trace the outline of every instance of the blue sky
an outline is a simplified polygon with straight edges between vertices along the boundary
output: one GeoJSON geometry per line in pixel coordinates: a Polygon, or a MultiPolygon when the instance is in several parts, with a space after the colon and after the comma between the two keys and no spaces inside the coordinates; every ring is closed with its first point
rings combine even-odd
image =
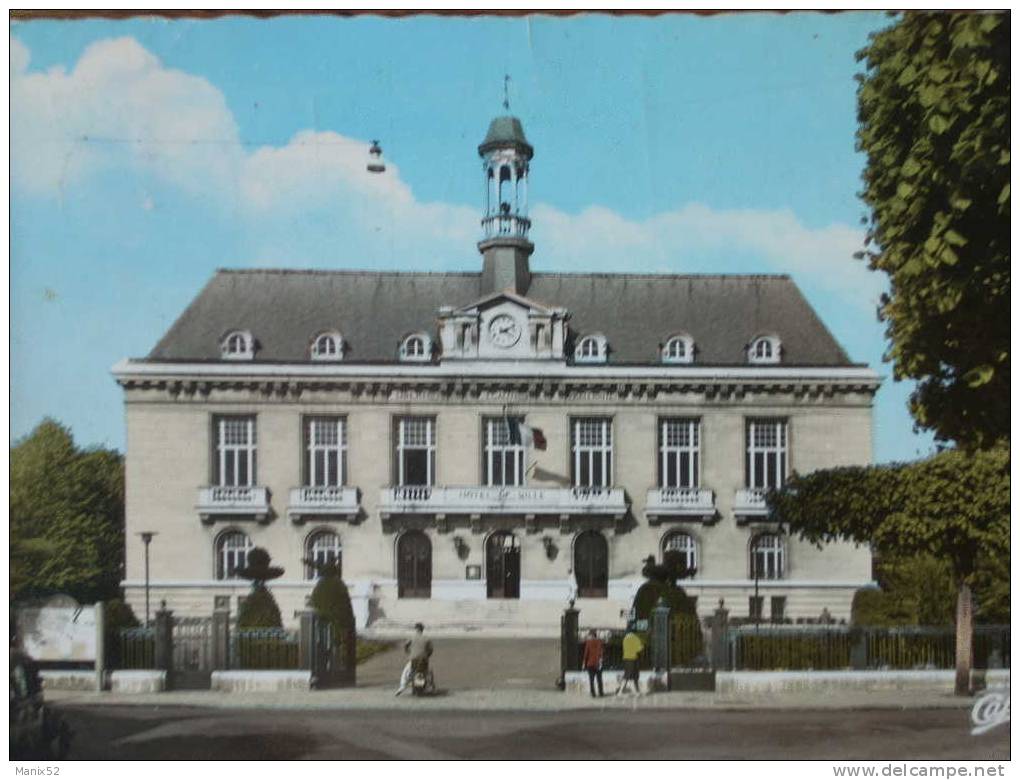
{"type": "Polygon", "coordinates": [[[861,247],[863,206],[856,197],[864,158],[854,151],[856,50],[889,20],[879,13],[623,17],[601,15],[507,19],[284,18],[275,20],[26,22],[11,26],[11,186],[12,438],[23,436],[46,414],[70,424],[80,442],[124,446],[121,396],[107,369],[121,357],[145,355],[217,267],[321,267],[476,270],[480,261],[474,245],[483,184],[475,148],[500,106],[504,74],[511,73],[511,105],[536,148],[531,185],[535,269],[558,270],[790,273],[854,360],[869,363],[887,378],[876,404],[876,459],[910,459],[931,450],[931,437],[915,434],[905,405],[910,386],[893,382],[874,308],[885,281],[850,256],[861,247]],[[364,170],[367,141],[380,138],[390,167],[385,176],[372,178],[364,170]]]}

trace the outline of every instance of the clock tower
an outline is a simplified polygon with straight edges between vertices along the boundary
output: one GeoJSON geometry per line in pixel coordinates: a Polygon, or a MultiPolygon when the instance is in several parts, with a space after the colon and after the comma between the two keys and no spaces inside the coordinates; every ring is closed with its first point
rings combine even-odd
{"type": "Polygon", "coordinates": [[[530,282],[529,258],[535,247],[528,238],[531,222],[528,216],[528,179],[533,148],[527,140],[520,119],[504,114],[493,119],[484,140],[478,147],[485,180],[485,196],[482,222],[482,237],[477,246],[483,257],[483,292],[510,291],[519,295],[526,295],[530,282]]]}

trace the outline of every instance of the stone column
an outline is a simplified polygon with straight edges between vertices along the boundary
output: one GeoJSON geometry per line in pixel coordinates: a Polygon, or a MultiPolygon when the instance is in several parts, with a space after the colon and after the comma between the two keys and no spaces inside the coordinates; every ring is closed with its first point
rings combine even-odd
{"type": "Polygon", "coordinates": [[[105,640],[105,611],[103,602],[98,602],[94,605],[95,615],[95,628],[96,632],[95,645],[95,662],[96,690],[101,692],[104,688],[105,664],[106,645],[105,640]]]}

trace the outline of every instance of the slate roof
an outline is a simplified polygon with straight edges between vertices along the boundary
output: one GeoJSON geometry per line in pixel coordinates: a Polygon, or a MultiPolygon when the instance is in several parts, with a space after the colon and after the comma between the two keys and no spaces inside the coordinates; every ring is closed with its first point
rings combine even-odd
{"type": "Polygon", "coordinates": [[[527,140],[521,122],[517,117],[509,116],[500,116],[494,118],[491,122],[484,140],[479,146],[479,153],[483,154],[490,149],[509,145],[521,148],[530,160],[533,154],[533,148],[527,140]]]}
{"type": "MultiPolygon", "coordinates": [[[[149,354],[150,361],[220,360],[220,341],[229,330],[251,330],[258,344],[255,362],[297,362],[309,360],[309,344],[315,335],[326,330],[339,329],[347,344],[344,363],[396,362],[399,341],[410,332],[427,331],[435,337],[437,310],[444,305],[459,307],[473,303],[491,291],[483,289],[481,273],[445,273],[267,270],[219,270],[149,354]]],[[[774,334],[781,338],[783,366],[845,366],[854,365],[788,276],[533,273],[526,297],[550,307],[564,307],[572,314],[569,323],[571,334],[603,333],[609,343],[609,364],[659,365],[659,347],[669,335],[682,332],[694,337],[697,365],[747,365],[745,348],[755,336],[774,334]]]]}

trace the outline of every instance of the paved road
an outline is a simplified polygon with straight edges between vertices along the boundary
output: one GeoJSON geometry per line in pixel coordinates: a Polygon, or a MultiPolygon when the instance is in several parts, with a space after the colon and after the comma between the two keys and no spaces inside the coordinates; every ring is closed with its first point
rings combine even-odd
{"type": "Polygon", "coordinates": [[[416,712],[410,699],[407,711],[271,711],[62,703],[60,707],[76,732],[70,758],[98,760],[250,759],[273,760],[316,759],[832,759],[880,760],[951,759],[1009,760],[1008,726],[977,737],[970,736],[967,709],[892,711],[681,711],[631,710],[547,712],[416,712]]]}

